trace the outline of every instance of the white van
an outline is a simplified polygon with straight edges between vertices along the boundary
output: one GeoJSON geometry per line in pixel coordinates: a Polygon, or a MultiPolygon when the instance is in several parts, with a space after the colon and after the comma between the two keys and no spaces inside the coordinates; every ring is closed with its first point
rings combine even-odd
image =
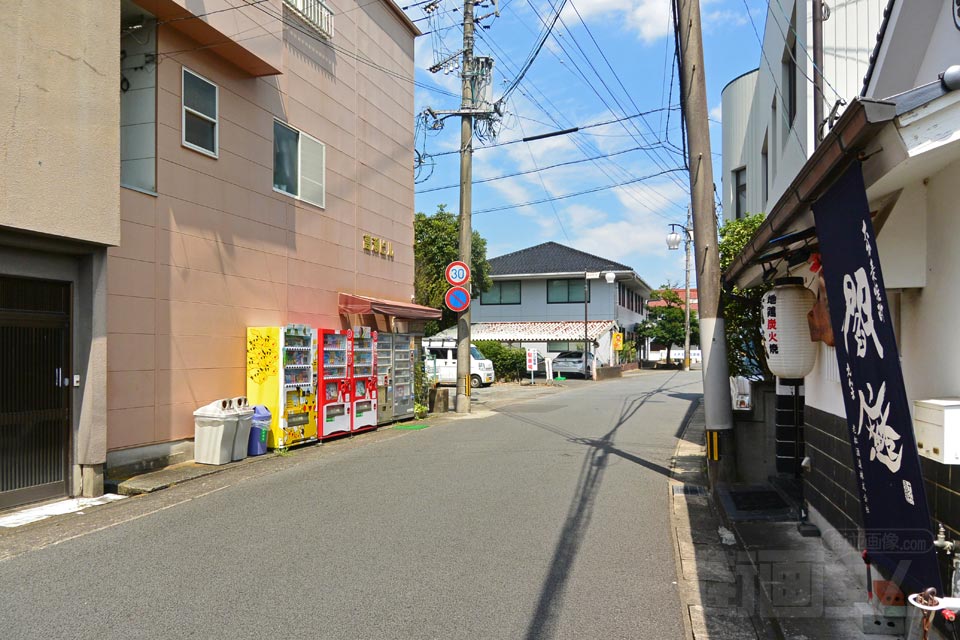
{"type": "MultiPolygon", "coordinates": [[[[457,344],[455,339],[445,339],[429,338],[423,340],[423,349],[426,362],[425,367],[427,376],[436,376],[440,384],[448,384],[455,385],[457,377],[457,344]]],[[[485,358],[475,345],[470,344],[471,366],[470,372],[471,388],[479,388],[493,383],[495,378],[493,362],[485,358]]]]}

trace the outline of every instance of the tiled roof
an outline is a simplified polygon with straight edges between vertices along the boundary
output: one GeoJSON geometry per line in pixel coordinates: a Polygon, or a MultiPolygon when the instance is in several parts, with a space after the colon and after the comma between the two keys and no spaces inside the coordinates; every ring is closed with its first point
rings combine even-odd
{"type": "Polygon", "coordinates": [[[607,270],[632,271],[632,267],[578,250],[555,242],[547,242],[535,246],[490,259],[491,275],[495,276],[506,275],[552,273],[571,273],[594,272],[607,270]]]}
{"type": "MultiPolygon", "coordinates": [[[[577,340],[582,340],[584,336],[584,323],[580,321],[551,321],[547,322],[483,322],[471,324],[471,339],[475,341],[489,340],[503,342],[577,340]]],[[[614,321],[604,320],[602,321],[588,321],[587,326],[589,338],[594,341],[615,327],[614,321]]],[[[457,338],[457,327],[453,326],[439,333],[433,338],[457,338]]]]}

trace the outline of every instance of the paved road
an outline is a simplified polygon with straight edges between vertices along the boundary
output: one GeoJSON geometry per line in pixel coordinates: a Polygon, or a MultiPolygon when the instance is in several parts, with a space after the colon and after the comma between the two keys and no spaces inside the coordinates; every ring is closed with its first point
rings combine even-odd
{"type": "Polygon", "coordinates": [[[700,390],[700,373],[664,372],[580,386],[543,398],[505,406],[493,412],[307,457],[295,464],[278,461],[276,471],[225,482],[231,472],[218,474],[219,490],[182,487],[100,508],[112,515],[110,524],[71,539],[70,532],[57,534],[65,541],[0,560],[0,636],[7,638],[230,638],[549,639],[666,639],[683,637],[673,550],[669,538],[667,477],[677,429],[700,390]],[[195,494],[173,501],[180,491],[195,494]]]}

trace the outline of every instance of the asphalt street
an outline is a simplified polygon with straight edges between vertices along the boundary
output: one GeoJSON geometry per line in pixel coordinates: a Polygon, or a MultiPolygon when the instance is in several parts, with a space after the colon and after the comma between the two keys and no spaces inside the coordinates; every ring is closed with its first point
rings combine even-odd
{"type": "Polygon", "coordinates": [[[229,472],[217,474],[217,487],[199,482],[103,507],[111,523],[72,535],[61,527],[51,541],[0,560],[0,638],[184,638],[597,639],[666,639],[683,637],[674,552],[670,539],[668,477],[678,429],[701,391],[700,372],[654,372],[606,382],[575,385],[547,397],[510,404],[466,418],[440,420],[428,428],[323,452],[294,464],[279,460],[274,470],[228,480],[229,472]]]}

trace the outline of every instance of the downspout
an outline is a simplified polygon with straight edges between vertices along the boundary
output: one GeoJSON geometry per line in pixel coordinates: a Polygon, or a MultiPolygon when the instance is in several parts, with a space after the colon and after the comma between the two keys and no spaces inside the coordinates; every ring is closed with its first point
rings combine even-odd
{"type": "Polygon", "coordinates": [[[814,127],[814,148],[818,147],[820,143],[821,122],[823,121],[823,77],[822,73],[823,65],[823,0],[812,0],[812,35],[814,75],[813,123],[814,127]]]}

